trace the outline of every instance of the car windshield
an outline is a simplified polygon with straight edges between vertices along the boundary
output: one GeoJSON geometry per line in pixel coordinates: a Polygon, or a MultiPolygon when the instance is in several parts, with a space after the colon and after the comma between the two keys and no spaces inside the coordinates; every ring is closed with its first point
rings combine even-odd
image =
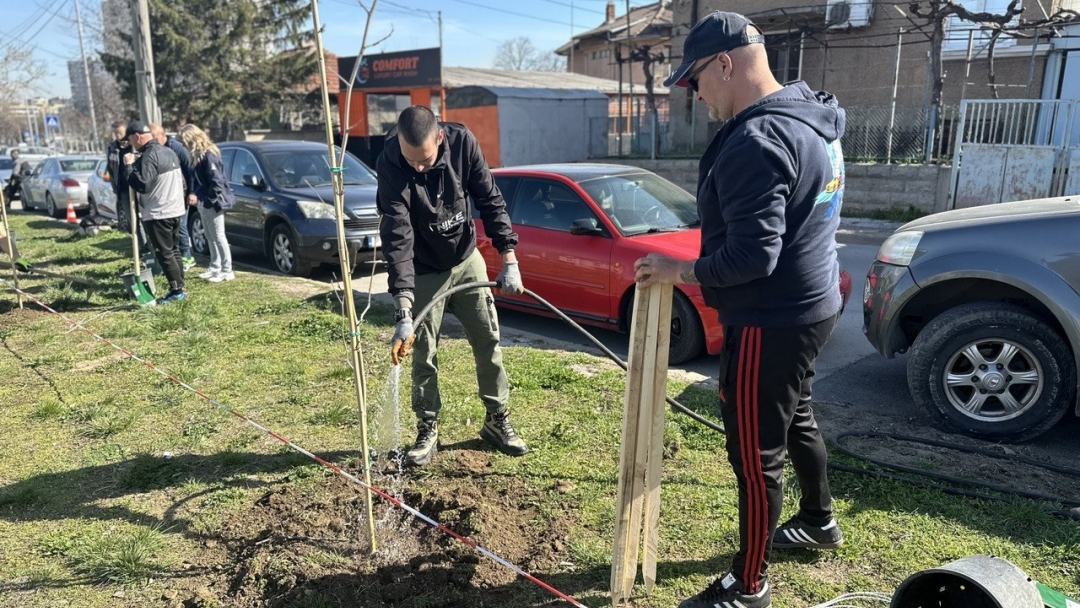
{"type": "Polygon", "coordinates": [[[629,236],[650,233],[675,231],[698,225],[699,221],[695,199],[683,189],[653,174],[642,173],[599,177],[580,181],[579,184],[624,235],[629,236]]]}
{"type": "MultiPolygon", "coordinates": [[[[328,185],[332,182],[327,153],[325,149],[320,151],[312,150],[297,151],[293,150],[269,151],[263,153],[270,178],[279,188],[290,188],[315,187],[328,185]]],[[[377,180],[374,174],[356,158],[350,154],[346,154],[342,160],[344,185],[375,185],[377,180]]]]}
{"type": "Polygon", "coordinates": [[[97,163],[97,160],[65,160],[60,162],[62,172],[90,172],[94,170],[97,163]]]}

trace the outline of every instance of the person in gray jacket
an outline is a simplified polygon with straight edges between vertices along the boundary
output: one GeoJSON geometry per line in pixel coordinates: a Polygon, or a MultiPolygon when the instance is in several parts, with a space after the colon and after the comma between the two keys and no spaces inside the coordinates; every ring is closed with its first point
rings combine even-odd
{"type": "Polygon", "coordinates": [[[155,255],[169,282],[169,290],[166,295],[158,300],[159,304],[185,299],[186,295],[184,288],[184,273],[177,246],[179,227],[185,213],[185,187],[179,161],[175,153],[157,142],[147,124],[140,121],[134,121],[128,125],[126,136],[133,150],[138,150],[138,158],[131,151],[123,156],[125,178],[131,187],[141,195],[140,200],[142,220],[155,251],[155,255]]]}

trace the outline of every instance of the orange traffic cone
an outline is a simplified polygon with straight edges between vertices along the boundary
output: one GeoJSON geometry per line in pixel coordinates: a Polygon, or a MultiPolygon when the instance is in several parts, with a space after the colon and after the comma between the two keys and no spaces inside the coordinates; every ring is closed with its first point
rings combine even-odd
{"type": "Polygon", "coordinates": [[[70,198],[67,203],[66,220],[69,223],[78,223],[77,217],[70,198]]]}

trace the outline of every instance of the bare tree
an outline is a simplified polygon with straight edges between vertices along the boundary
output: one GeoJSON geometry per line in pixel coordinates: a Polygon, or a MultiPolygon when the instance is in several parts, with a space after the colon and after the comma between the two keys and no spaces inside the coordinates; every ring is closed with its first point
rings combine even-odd
{"type": "Polygon", "coordinates": [[[561,72],[566,71],[565,59],[557,55],[552,51],[543,52],[536,48],[528,37],[519,37],[503,41],[497,49],[493,67],[499,69],[526,71],[561,72]]]}
{"type": "Polygon", "coordinates": [[[24,104],[31,90],[46,73],[45,64],[33,57],[31,50],[20,48],[11,44],[0,46],[0,115],[3,119],[0,123],[0,138],[11,140],[20,139],[21,131],[25,126],[25,118],[15,114],[15,107],[24,104]]]}
{"type": "MultiPolygon", "coordinates": [[[[632,67],[634,62],[641,62],[644,76],[644,85],[646,89],[646,107],[647,113],[655,117],[657,113],[654,70],[657,63],[662,63],[665,59],[664,52],[653,52],[653,45],[639,45],[631,47],[629,58],[632,67]]],[[[659,146],[659,130],[650,126],[654,146],[659,146]]]]}
{"type": "Polygon", "coordinates": [[[978,24],[993,31],[989,53],[989,76],[994,98],[998,96],[994,84],[993,51],[1002,30],[1025,10],[1019,7],[1021,0],[1012,0],[1002,14],[982,12],[973,12],[951,0],[930,0],[925,2],[913,2],[908,6],[913,14],[928,21],[932,25],[930,57],[930,67],[933,79],[931,95],[931,106],[936,117],[941,101],[944,77],[942,59],[942,49],[945,37],[945,24],[951,15],[965,21],[978,24]]]}

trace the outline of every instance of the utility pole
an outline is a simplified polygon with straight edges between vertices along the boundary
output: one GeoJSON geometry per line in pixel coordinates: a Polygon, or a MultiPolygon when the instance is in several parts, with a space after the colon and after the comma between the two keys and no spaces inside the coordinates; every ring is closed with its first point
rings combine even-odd
{"type": "Polygon", "coordinates": [[[78,30],[78,35],[84,74],[86,80],[89,103],[89,109],[92,126],[92,133],[91,140],[92,144],[96,146],[99,135],[96,119],[94,100],[90,76],[83,38],[83,29],[79,4],[79,0],[73,0],[75,8],[78,30]]]}
{"type": "Polygon", "coordinates": [[[50,135],[47,120],[48,105],[48,101],[46,100],[45,104],[42,108],[42,123],[43,127],[42,134],[42,145],[46,145],[50,135]]]}
{"type": "Polygon", "coordinates": [[[574,47],[576,46],[576,42],[574,39],[574,2],[571,0],[570,7],[571,8],[570,21],[571,34],[570,39],[571,46],[570,50],[569,61],[567,72],[570,73],[574,72],[573,66],[574,62],[574,47]]]}
{"type": "Polygon", "coordinates": [[[440,56],[439,101],[439,112],[437,118],[442,121],[445,115],[446,117],[445,100],[444,59],[443,52],[443,28],[441,10],[437,12],[440,56]]]}
{"type": "Polygon", "coordinates": [[[893,140],[893,132],[895,125],[895,119],[899,73],[902,47],[902,37],[904,32],[903,28],[899,28],[897,35],[897,43],[894,66],[894,74],[889,123],[889,127],[887,132],[886,155],[886,164],[890,164],[891,160],[893,140]]]}
{"type": "Polygon", "coordinates": [[[29,143],[33,144],[35,141],[35,132],[31,114],[30,100],[27,98],[23,109],[27,119],[28,131],[30,139],[29,143]]]}
{"type": "Polygon", "coordinates": [[[133,52],[135,60],[137,94],[140,118],[144,122],[155,122],[160,123],[161,119],[160,111],[157,104],[150,31],[149,12],[147,0],[131,0],[133,32],[132,30],[133,52]]]}
{"type": "MultiPolygon", "coordinates": [[[[626,17],[627,27],[626,31],[628,51],[628,56],[627,58],[629,63],[628,78],[629,99],[630,105],[627,112],[628,122],[632,122],[635,117],[634,107],[635,103],[635,95],[633,81],[634,50],[631,33],[631,27],[630,0],[626,0],[625,4],[626,8],[626,17]]],[[[630,155],[632,155],[635,149],[634,144],[635,136],[638,125],[634,125],[630,133],[630,155]]]]}

